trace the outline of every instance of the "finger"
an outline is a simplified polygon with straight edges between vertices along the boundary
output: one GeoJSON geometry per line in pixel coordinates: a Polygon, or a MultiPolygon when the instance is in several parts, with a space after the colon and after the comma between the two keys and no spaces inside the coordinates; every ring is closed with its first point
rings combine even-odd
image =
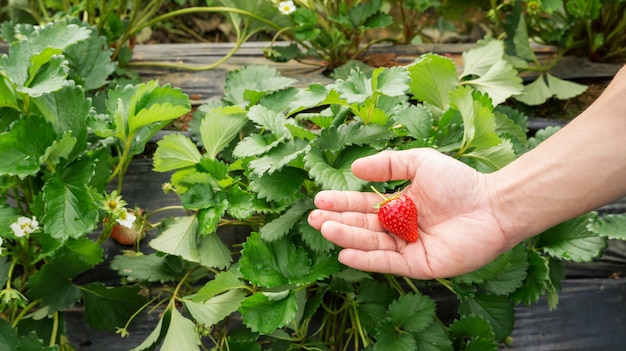
{"type": "Polygon", "coordinates": [[[363,251],[349,248],[342,250],[339,254],[338,258],[340,262],[355,269],[365,271],[399,275],[417,279],[432,279],[434,275],[426,263],[427,262],[422,254],[413,257],[410,262],[400,252],[380,250],[374,251],[363,251]]]}
{"type": "Polygon", "coordinates": [[[375,205],[379,203],[381,199],[377,194],[368,192],[342,191],[320,191],[315,197],[315,205],[320,209],[339,212],[350,212],[373,213],[376,211],[375,205]]]}
{"type": "Polygon", "coordinates": [[[367,214],[356,212],[336,212],[316,209],[310,212],[308,219],[309,224],[319,231],[324,222],[331,221],[342,223],[350,226],[359,227],[374,231],[384,231],[378,220],[377,215],[373,213],[367,213],[367,214]]]}
{"type": "Polygon", "coordinates": [[[323,236],[328,240],[343,248],[350,248],[367,251],[376,250],[389,250],[396,251],[406,245],[406,242],[401,241],[382,231],[378,231],[352,226],[337,222],[332,221],[328,221],[323,223],[320,230],[323,236]]]}
{"type": "Polygon", "coordinates": [[[358,177],[365,180],[376,182],[380,182],[392,180],[410,180],[414,178],[416,171],[420,164],[438,153],[436,150],[425,148],[418,148],[414,149],[397,151],[383,151],[377,154],[359,159],[353,162],[351,167],[353,173],[358,177]]]}

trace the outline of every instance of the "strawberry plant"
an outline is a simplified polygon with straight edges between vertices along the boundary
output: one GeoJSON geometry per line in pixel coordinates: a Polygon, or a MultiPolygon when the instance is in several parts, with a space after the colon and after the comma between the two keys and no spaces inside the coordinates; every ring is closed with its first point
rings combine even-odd
{"type": "Polygon", "coordinates": [[[102,245],[116,223],[130,227],[143,222],[132,214],[119,194],[128,165],[134,156],[141,153],[151,137],[171,120],[190,110],[189,99],[177,89],[153,81],[134,85],[118,85],[108,80],[116,66],[111,60],[112,50],[93,27],[64,21],[39,27],[29,25],[3,26],[2,37],[11,43],[8,54],[0,56],[0,211],[1,272],[0,309],[0,349],[57,350],[61,347],[69,347],[63,316],[64,310],[82,302],[88,312],[86,319],[105,329],[104,321],[120,324],[146,300],[138,294],[139,288],[130,286],[107,288],[99,281],[79,286],[73,280],[105,260],[102,245]]]}
{"type": "Polygon", "coordinates": [[[28,25],[4,26],[2,36],[11,42],[10,51],[0,57],[0,224],[1,253],[0,258],[0,349],[58,350],[72,348],[63,317],[67,308],[82,307],[89,325],[126,336],[137,315],[158,311],[158,323],[142,342],[127,347],[136,350],[260,350],[267,349],[464,350],[494,350],[507,341],[514,324],[514,306],[534,303],[545,294],[551,307],[556,308],[564,261],[586,262],[600,255],[608,238],[621,238],[624,216],[599,217],[593,212],[562,224],[510,250],[477,271],[449,279],[422,281],[357,271],[338,264],[337,249],[307,223],[307,214],[314,208],[313,197],[322,189],[395,192],[407,185],[402,182],[368,184],[350,173],[352,160],[387,149],[433,147],[484,172],[496,170],[539,143],[554,130],[544,130],[529,140],[526,135],[526,116],[502,103],[524,89],[515,70],[506,60],[502,41],[484,40],[465,54],[462,72],[446,57],[427,53],[407,67],[379,68],[367,73],[355,67],[330,85],[312,84],[299,89],[293,80],[266,66],[249,66],[229,73],[222,99],[200,106],[194,114],[190,135],[171,133],[160,140],[152,161],[155,172],[171,172],[171,179],[162,189],[178,196],[181,206],[129,208],[121,192],[132,157],[141,153],[152,136],[171,120],[189,111],[189,99],[178,89],[153,81],[136,84],[121,84],[107,80],[115,68],[106,40],[88,25],[62,21],[38,27],[28,25]],[[132,244],[146,233],[147,247],[135,245],[106,262],[103,244],[112,236],[121,238],[120,225],[132,244]],[[78,283],[76,277],[99,265],[109,266],[119,274],[120,282],[112,287],[100,281],[78,283]],[[442,290],[458,298],[454,319],[444,318],[435,301],[442,290]],[[151,222],[152,215],[175,208],[179,211],[158,222],[151,222]],[[236,227],[245,231],[237,235],[227,229],[236,227]]]}
{"type": "MultiPolygon", "coordinates": [[[[276,31],[287,25],[287,21],[271,3],[265,0],[239,0],[207,1],[205,6],[190,6],[160,13],[167,4],[165,0],[125,0],[103,1],[71,0],[47,4],[24,1],[11,2],[7,5],[10,21],[6,24],[11,27],[16,23],[35,23],[41,25],[63,18],[85,20],[96,32],[105,37],[109,46],[113,48],[111,58],[124,66],[130,63],[133,48],[143,31],[157,24],[166,22],[174,17],[191,14],[204,13],[222,13],[233,25],[236,42],[232,50],[217,62],[202,66],[175,65],[176,67],[197,70],[204,70],[216,67],[234,54],[241,45],[257,33],[270,30],[276,31]]],[[[153,65],[169,66],[169,63],[149,63],[153,65]]]]}
{"type": "MultiPolygon", "coordinates": [[[[591,213],[560,225],[516,247],[479,270],[458,277],[428,281],[416,281],[400,277],[356,271],[340,265],[336,258],[337,248],[306,223],[307,214],[314,208],[313,196],[322,189],[366,191],[371,185],[380,191],[393,192],[407,185],[402,182],[369,184],[355,177],[349,169],[353,160],[382,150],[433,147],[484,172],[497,170],[537,144],[554,130],[543,131],[529,139],[526,135],[526,116],[501,103],[522,91],[522,82],[506,59],[502,41],[486,40],[464,55],[464,70],[459,74],[450,58],[427,53],[407,67],[379,68],[367,73],[355,68],[331,85],[311,84],[305,88],[294,88],[295,81],[268,67],[250,66],[229,73],[223,99],[199,107],[192,124],[192,137],[173,133],[159,142],[154,158],[155,172],[173,172],[168,187],[178,194],[187,214],[169,219],[160,234],[148,243],[158,253],[116,257],[112,265],[131,283],[168,282],[178,288],[164,300],[164,309],[157,327],[135,350],[150,350],[160,344],[166,349],[197,350],[204,340],[220,349],[276,349],[457,350],[494,350],[507,341],[514,325],[514,307],[518,304],[532,304],[545,295],[551,307],[556,308],[564,261],[587,262],[600,255],[621,220],[612,219],[610,224],[591,213]],[[431,291],[438,288],[448,291],[458,298],[458,309],[454,320],[442,320],[431,291]],[[219,229],[229,225],[245,225],[250,231],[239,244],[219,229]],[[174,261],[182,271],[174,275],[169,268],[174,261]],[[197,276],[208,272],[208,282],[202,283],[197,276]]],[[[164,298],[158,288],[153,299],[164,298]]]]}
{"type": "Polygon", "coordinates": [[[545,1],[530,0],[498,1],[489,1],[488,17],[493,21],[496,31],[501,32],[506,41],[507,51],[518,70],[536,76],[525,88],[525,94],[519,96],[515,99],[529,105],[541,105],[551,98],[564,100],[577,96],[586,90],[587,86],[556,77],[551,71],[565,54],[586,57],[593,61],[615,61],[624,57],[624,45],[626,38],[623,33],[626,23],[622,20],[626,5],[622,2],[596,0],[590,1],[573,0],[545,1]],[[557,49],[553,57],[546,59],[539,59],[530,46],[531,42],[553,46],[557,49]]]}

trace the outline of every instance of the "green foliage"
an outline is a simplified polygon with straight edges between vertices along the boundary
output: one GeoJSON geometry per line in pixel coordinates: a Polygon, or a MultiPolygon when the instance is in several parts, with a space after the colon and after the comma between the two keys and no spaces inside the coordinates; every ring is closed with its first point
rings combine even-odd
{"type": "Polygon", "coordinates": [[[574,97],[586,91],[587,86],[559,78],[550,73],[552,69],[564,55],[586,56],[592,61],[613,61],[624,57],[625,38],[622,34],[626,25],[622,19],[626,4],[621,1],[608,1],[596,0],[592,1],[564,0],[551,1],[521,0],[519,1],[491,1],[488,15],[498,32],[502,32],[505,36],[506,51],[515,67],[522,72],[529,72],[533,78],[531,82],[525,86],[522,94],[517,95],[516,99],[528,105],[540,105],[553,98],[564,100],[574,97]],[[557,51],[552,59],[540,59],[531,46],[532,42],[554,46],[557,51]]]}
{"type": "MultiPolygon", "coordinates": [[[[611,230],[592,213],[551,229],[535,240],[520,244],[477,271],[439,282],[459,298],[458,320],[448,326],[437,320],[434,300],[420,292],[421,284],[386,276],[387,284],[380,281],[380,276],[342,268],[336,260],[336,249],[306,223],[314,195],[321,189],[364,190],[370,185],[351,174],[350,165],[358,158],[383,150],[417,147],[433,147],[484,172],[496,171],[539,142],[552,132],[540,132],[530,141],[526,136],[526,116],[500,103],[522,91],[522,82],[506,59],[502,42],[487,39],[463,56],[467,69],[459,74],[451,59],[427,53],[409,66],[363,72],[356,67],[327,87],[316,83],[300,89],[270,67],[245,67],[230,73],[223,100],[200,106],[194,116],[191,138],[181,135],[166,137],[159,144],[153,160],[157,171],[172,171],[171,185],[191,214],[167,221],[162,233],[149,244],[162,254],[180,257],[188,264],[198,264],[207,268],[219,268],[218,273],[196,292],[183,296],[188,312],[216,333],[228,314],[238,311],[249,334],[246,346],[264,342],[280,343],[282,338],[304,347],[313,342],[308,327],[312,318],[320,318],[334,327],[324,328],[315,335],[315,342],[342,348],[349,345],[370,350],[497,350],[513,330],[515,304],[532,304],[545,294],[552,308],[556,306],[563,272],[561,261],[585,261],[599,255],[611,230]],[[218,238],[219,223],[247,224],[253,228],[240,247],[237,263],[222,261],[222,266],[204,264],[201,255],[223,257],[217,246],[198,250],[198,243],[208,237],[218,238]],[[200,231],[198,223],[201,211],[213,211],[218,221],[200,231]]],[[[116,259],[115,267],[130,278],[148,281],[175,278],[164,271],[150,273],[140,260],[116,259]]],[[[153,345],[166,330],[160,325],[142,346],[153,345]]],[[[233,340],[230,334],[220,331],[222,340],[233,340]]],[[[165,315],[163,323],[174,319],[165,315]]],[[[168,331],[183,333],[183,328],[168,331]]]]}
{"type": "Polygon", "coordinates": [[[110,84],[107,80],[116,67],[111,60],[112,51],[94,28],[84,24],[61,21],[40,26],[21,24],[11,28],[9,53],[0,56],[0,151],[4,154],[0,163],[0,189],[2,228],[0,235],[4,257],[1,312],[12,325],[19,326],[19,338],[13,338],[8,332],[2,331],[3,340],[12,340],[9,349],[54,350],[56,346],[40,347],[38,337],[50,341],[50,345],[65,346],[64,329],[59,324],[64,310],[80,302],[84,302],[88,321],[97,328],[112,330],[124,324],[128,317],[147,301],[138,294],[139,287],[110,288],[98,283],[82,286],[75,282],[75,278],[103,261],[104,253],[100,245],[107,239],[115,222],[125,210],[121,198],[107,194],[106,187],[117,177],[118,194],[127,167],[133,156],[141,152],[150,138],[169,121],[187,112],[191,108],[188,98],[177,89],[152,82],[115,88],[103,93],[98,91],[110,84]],[[24,321],[37,319],[51,330],[59,330],[59,335],[36,335],[24,321]],[[102,108],[92,102],[97,95],[104,103],[102,108]]]}
{"type": "MultiPolygon", "coordinates": [[[[515,304],[532,304],[545,294],[551,307],[556,307],[563,271],[561,261],[585,262],[599,256],[608,238],[619,238],[620,217],[598,218],[594,212],[555,227],[545,233],[506,252],[485,267],[462,276],[430,282],[419,282],[347,269],[337,262],[337,249],[306,222],[315,194],[323,189],[364,191],[371,185],[355,177],[349,169],[354,160],[387,149],[432,147],[484,172],[494,172],[540,142],[554,131],[538,132],[533,140],[526,138],[526,116],[501,103],[522,92],[522,85],[499,40],[485,40],[463,56],[465,71],[459,73],[450,58],[427,53],[409,66],[364,71],[354,67],[332,84],[296,88],[293,81],[267,66],[241,68],[229,74],[223,99],[197,108],[190,135],[170,134],[159,141],[153,158],[154,171],[172,174],[164,190],[175,193],[180,201],[176,214],[153,223],[150,216],[172,207],[146,212],[128,209],[121,193],[125,174],[132,157],[142,152],[148,140],[169,121],[191,110],[188,98],[178,89],[152,81],[133,85],[110,84],[105,77],[112,73],[111,51],[90,26],[62,22],[41,27],[21,25],[11,30],[17,39],[0,59],[0,128],[0,199],[0,235],[3,240],[1,312],[19,331],[0,321],[0,339],[11,349],[53,350],[65,346],[61,321],[64,310],[83,302],[89,324],[127,336],[129,323],[150,305],[160,311],[160,321],[150,335],[132,350],[176,349],[197,351],[206,335],[221,349],[260,350],[267,346],[323,349],[408,350],[495,350],[512,333],[515,304]],[[148,243],[150,253],[141,252],[138,245],[111,260],[123,284],[113,287],[97,282],[81,285],[76,277],[104,261],[102,245],[116,225],[135,217],[130,229],[155,231],[148,243]],[[460,300],[457,319],[448,326],[438,319],[435,302],[421,290],[435,283],[448,290],[460,300]],[[52,315],[44,320],[57,334],[39,335],[22,321],[52,315]],[[97,51],[92,57],[109,57],[101,62],[75,60],[78,45],[97,51]],[[245,230],[239,241],[226,229],[234,225],[245,230]],[[233,331],[237,319],[244,322],[233,331]],[[312,327],[321,320],[323,328],[312,327]]],[[[381,25],[385,20],[374,1],[345,10],[330,20],[346,28],[381,25]]],[[[374,184],[389,191],[403,184],[374,184]]]]}
{"type": "Polygon", "coordinates": [[[285,13],[289,18],[291,25],[279,33],[293,41],[294,45],[284,46],[272,46],[266,49],[265,53],[268,58],[281,62],[303,58],[308,56],[320,59],[325,62],[326,69],[332,70],[353,59],[358,59],[363,53],[375,41],[367,41],[366,31],[387,27],[393,23],[392,17],[383,10],[383,2],[379,0],[370,0],[366,1],[360,1],[350,6],[342,3],[328,4],[316,1],[304,2],[298,2],[292,13],[285,13]],[[364,41],[368,44],[364,47],[359,45],[364,41]]]}

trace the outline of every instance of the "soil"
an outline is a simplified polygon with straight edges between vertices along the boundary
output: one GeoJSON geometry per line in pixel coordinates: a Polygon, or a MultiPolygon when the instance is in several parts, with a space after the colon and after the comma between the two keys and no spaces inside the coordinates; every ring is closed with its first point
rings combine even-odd
{"type": "Polygon", "coordinates": [[[611,80],[610,78],[603,78],[601,79],[592,79],[580,80],[576,82],[589,86],[588,89],[580,95],[567,100],[561,100],[554,98],[539,106],[528,106],[521,104],[514,104],[516,108],[522,111],[529,117],[552,119],[563,121],[568,121],[576,117],[590,105],[599,97],[611,80]]]}

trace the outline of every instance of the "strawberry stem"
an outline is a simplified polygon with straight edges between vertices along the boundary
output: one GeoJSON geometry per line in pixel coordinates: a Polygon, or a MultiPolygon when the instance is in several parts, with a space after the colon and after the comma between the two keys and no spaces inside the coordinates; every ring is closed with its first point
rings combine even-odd
{"type": "Polygon", "coordinates": [[[384,200],[385,200],[389,199],[386,197],[375,188],[374,186],[370,185],[370,188],[384,200]]]}

